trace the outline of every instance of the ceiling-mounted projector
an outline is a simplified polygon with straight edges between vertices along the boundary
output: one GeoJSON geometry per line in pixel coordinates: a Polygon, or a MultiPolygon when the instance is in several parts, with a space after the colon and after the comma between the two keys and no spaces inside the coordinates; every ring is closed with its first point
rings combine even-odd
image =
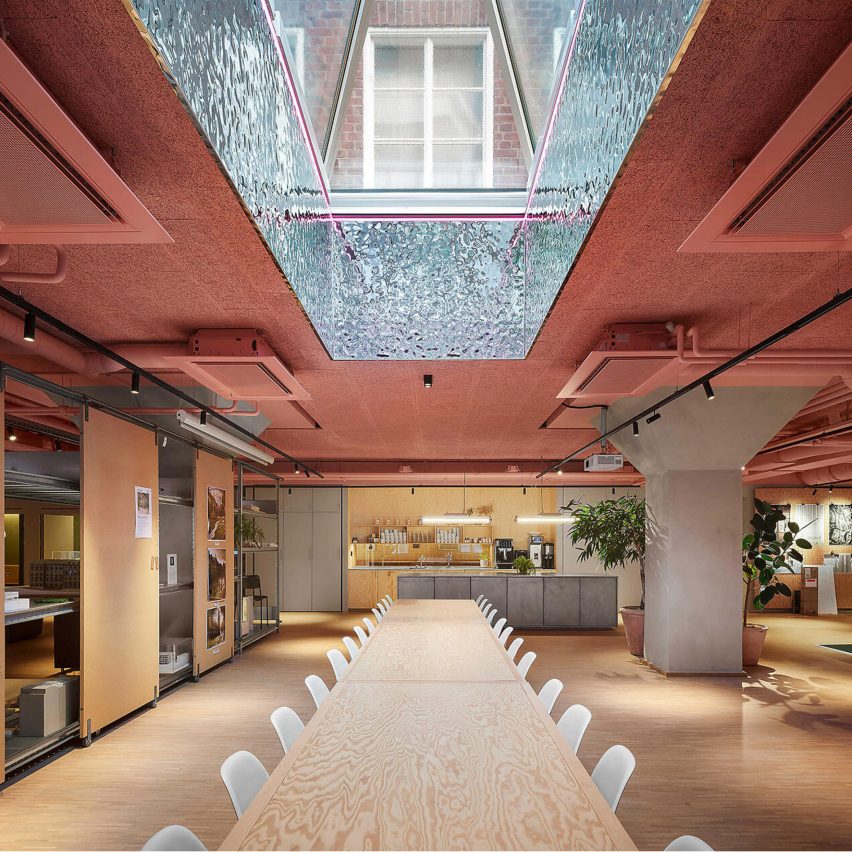
{"type": "Polygon", "coordinates": [[[624,459],[622,454],[594,454],[584,459],[584,470],[587,472],[609,472],[618,470],[622,468],[624,464],[624,459]]]}

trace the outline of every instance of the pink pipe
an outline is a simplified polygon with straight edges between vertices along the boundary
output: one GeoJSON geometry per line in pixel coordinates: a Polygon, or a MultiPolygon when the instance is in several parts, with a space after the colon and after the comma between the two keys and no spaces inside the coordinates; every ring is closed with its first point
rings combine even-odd
{"type": "Polygon", "coordinates": [[[805,440],[811,438],[817,438],[824,437],[829,440],[832,436],[823,436],[824,432],[831,429],[840,429],[848,426],[852,426],[852,420],[845,420],[827,427],[824,427],[793,435],[770,442],[764,449],[764,452],[770,452],[776,447],[787,443],[793,440],[805,440]]]}
{"type": "MultiPolygon", "coordinates": [[[[766,351],[759,353],[748,360],[755,360],[802,359],[808,361],[814,359],[822,359],[837,360],[844,363],[850,363],[850,357],[848,352],[827,350],[799,350],[786,349],[774,351],[766,351]]],[[[731,350],[724,350],[702,351],[699,342],[699,330],[697,326],[691,326],[685,334],[692,339],[692,354],[696,359],[724,360],[737,356],[739,352],[731,350]]]]}
{"type": "MultiPolygon", "coordinates": [[[[78,414],[78,409],[68,406],[47,407],[41,406],[17,408],[9,412],[22,417],[36,417],[48,414],[78,414]]],[[[195,414],[201,413],[201,408],[153,407],[132,407],[120,409],[128,414],[149,415],[174,415],[180,410],[195,414]]],[[[216,413],[234,416],[255,416],[260,413],[256,402],[253,402],[254,409],[237,409],[238,402],[234,401],[231,406],[219,408],[211,407],[216,413]]]]}
{"type": "MultiPolygon", "coordinates": [[[[57,255],[56,269],[51,273],[0,272],[0,281],[5,283],[42,284],[55,284],[62,283],[66,277],[68,264],[67,253],[62,245],[53,245],[57,255]]],[[[0,266],[9,260],[9,251],[0,253],[0,266]]]]}
{"type": "Polygon", "coordinates": [[[26,350],[42,356],[48,360],[75,373],[85,374],[86,360],[84,354],[70,345],[40,330],[34,341],[29,343],[23,340],[24,328],[23,320],[5,311],[0,310],[0,338],[20,346],[26,350]]]}

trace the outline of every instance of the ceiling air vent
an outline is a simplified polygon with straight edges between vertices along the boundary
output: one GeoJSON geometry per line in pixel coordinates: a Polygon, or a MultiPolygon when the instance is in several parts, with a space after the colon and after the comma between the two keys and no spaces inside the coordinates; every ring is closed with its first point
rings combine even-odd
{"type": "Polygon", "coordinates": [[[171,238],[6,43],[0,40],[0,164],[0,243],[138,243],[171,242],[171,238]]]}
{"type": "Polygon", "coordinates": [[[852,49],[850,45],[779,129],[680,248],[684,252],[738,252],[837,251],[852,249],[852,49]]]}

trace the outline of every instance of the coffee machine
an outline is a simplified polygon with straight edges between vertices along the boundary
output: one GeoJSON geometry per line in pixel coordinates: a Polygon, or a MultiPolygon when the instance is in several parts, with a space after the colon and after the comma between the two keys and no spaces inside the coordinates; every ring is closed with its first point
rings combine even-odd
{"type": "Polygon", "coordinates": [[[555,547],[553,542],[544,542],[543,547],[543,569],[548,570],[554,569],[555,565],[555,547]]]}
{"type": "Polygon", "coordinates": [[[529,534],[529,557],[536,569],[541,569],[543,566],[543,561],[544,543],[543,536],[539,534],[529,534]]]}
{"type": "Polygon", "coordinates": [[[510,569],[513,567],[514,553],[514,543],[512,539],[503,538],[499,538],[495,540],[495,564],[498,569],[510,569]]]}

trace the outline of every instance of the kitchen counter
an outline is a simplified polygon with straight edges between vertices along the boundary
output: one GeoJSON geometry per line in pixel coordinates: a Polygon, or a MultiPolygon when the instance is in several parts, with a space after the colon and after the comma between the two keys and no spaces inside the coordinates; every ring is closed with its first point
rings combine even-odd
{"type": "MultiPolygon", "coordinates": [[[[464,567],[455,563],[449,567],[439,564],[433,565],[411,564],[387,564],[389,565],[353,566],[347,570],[354,571],[404,571],[408,574],[425,573],[438,573],[479,574],[483,575],[496,574],[506,575],[514,573],[513,569],[498,569],[492,566],[485,568],[477,566],[464,567]]],[[[539,569],[538,574],[554,574],[556,569],[539,569]]]]}

